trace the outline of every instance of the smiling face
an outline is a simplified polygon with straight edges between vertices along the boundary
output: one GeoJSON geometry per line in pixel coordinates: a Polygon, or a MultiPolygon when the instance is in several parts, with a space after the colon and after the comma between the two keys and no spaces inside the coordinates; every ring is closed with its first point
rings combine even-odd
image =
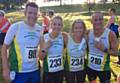
{"type": "Polygon", "coordinates": [[[80,21],[79,23],[75,23],[74,25],[73,32],[75,36],[82,36],[84,32],[84,27],[82,23],[80,21]]]}
{"type": "Polygon", "coordinates": [[[37,20],[38,16],[38,8],[30,6],[27,6],[25,11],[26,21],[30,26],[34,26],[37,20]]]}
{"type": "Polygon", "coordinates": [[[96,29],[103,28],[103,17],[102,13],[98,12],[95,12],[92,16],[92,20],[91,21],[92,23],[94,28],[96,29]]]}
{"type": "Polygon", "coordinates": [[[52,32],[56,33],[57,34],[60,32],[63,26],[62,18],[57,16],[58,17],[54,17],[52,20],[51,25],[52,32]]]}
{"type": "Polygon", "coordinates": [[[78,19],[79,20],[75,20],[72,25],[72,28],[70,34],[71,32],[71,35],[78,37],[82,37],[84,35],[86,28],[84,22],[82,20],[78,19]]]}

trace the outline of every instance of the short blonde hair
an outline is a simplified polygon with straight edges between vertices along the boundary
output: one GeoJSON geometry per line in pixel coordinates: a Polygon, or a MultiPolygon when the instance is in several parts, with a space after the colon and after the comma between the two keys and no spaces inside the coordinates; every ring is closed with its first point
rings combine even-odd
{"type": "Polygon", "coordinates": [[[52,22],[53,24],[53,20],[56,19],[60,19],[63,27],[63,20],[61,16],[55,16],[51,19],[50,26],[52,22]]]}
{"type": "Polygon", "coordinates": [[[84,28],[83,36],[84,35],[85,35],[86,30],[86,26],[83,20],[79,19],[76,19],[72,24],[72,26],[70,30],[70,34],[71,36],[74,32],[74,27],[75,23],[82,23],[82,24],[84,28]]]}

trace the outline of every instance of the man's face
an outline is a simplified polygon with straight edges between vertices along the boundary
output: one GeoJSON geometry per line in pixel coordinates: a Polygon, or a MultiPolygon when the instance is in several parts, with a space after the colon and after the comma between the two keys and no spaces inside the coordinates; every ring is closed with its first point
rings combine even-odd
{"type": "Polygon", "coordinates": [[[28,6],[25,11],[25,15],[27,20],[26,20],[30,25],[34,26],[35,22],[36,23],[38,16],[38,8],[33,7],[29,6],[28,6]]]}
{"type": "Polygon", "coordinates": [[[103,26],[103,15],[100,13],[95,13],[94,15],[93,13],[92,19],[92,23],[95,29],[96,28],[102,28],[103,26]]]}

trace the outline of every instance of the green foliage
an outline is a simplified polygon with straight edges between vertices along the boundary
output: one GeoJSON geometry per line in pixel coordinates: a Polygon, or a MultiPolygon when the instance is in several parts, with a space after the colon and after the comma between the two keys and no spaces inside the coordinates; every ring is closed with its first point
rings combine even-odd
{"type": "Polygon", "coordinates": [[[70,27],[71,29],[71,23],[73,23],[69,20],[64,20],[63,24],[64,22],[63,31],[68,32],[69,32],[70,27]]]}
{"type": "Polygon", "coordinates": [[[15,5],[19,6],[22,5],[28,1],[29,0],[0,0],[0,7],[2,8],[9,9],[11,5],[11,7],[14,7],[15,5]],[[4,7],[1,6],[2,4],[3,6],[4,7]]]}
{"type": "Polygon", "coordinates": [[[44,7],[39,8],[42,10],[46,10],[46,11],[50,9],[54,10],[56,13],[66,13],[75,12],[84,11],[88,9],[86,4],[81,4],[83,5],[77,4],[79,5],[66,5],[58,6],[44,7]]]}
{"type": "MultiPolygon", "coordinates": [[[[46,11],[50,9],[55,10],[56,13],[66,13],[79,12],[87,11],[88,12],[87,16],[88,15],[90,15],[89,12],[88,13],[89,10],[89,5],[87,3],[85,4],[71,5],[55,6],[47,7],[43,7],[39,8],[42,10],[46,10],[46,11]]],[[[111,7],[116,9],[118,15],[119,14],[120,16],[120,11],[119,7],[120,9],[120,4],[116,4],[111,3],[107,4],[91,4],[91,7],[90,12],[93,11],[104,11],[102,12],[106,11],[104,12],[108,11],[109,7],[110,9],[111,7]]]]}

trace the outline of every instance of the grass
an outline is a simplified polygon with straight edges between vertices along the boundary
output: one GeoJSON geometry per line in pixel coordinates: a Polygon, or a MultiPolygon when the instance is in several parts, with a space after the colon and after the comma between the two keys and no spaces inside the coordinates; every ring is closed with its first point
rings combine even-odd
{"type": "MultiPolygon", "coordinates": [[[[90,29],[92,26],[90,20],[90,12],[88,10],[88,5],[84,4],[85,5],[76,5],[70,6],[72,5],[64,6],[60,6],[48,7],[44,7],[40,9],[43,10],[47,10],[51,9],[55,10],[57,16],[58,15],[62,16],[64,22],[64,26],[63,31],[64,31],[68,32],[70,27],[71,27],[71,23],[76,19],[80,18],[80,19],[84,20],[85,24],[86,22],[87,29],[90,29]]],[[[108,4],[106,5],[100,4],[98,5],[92,5],[91,13],[92,12],[98,10],[103,12],[105,16],[105,20],[104,20],[106,24],[107,18],[108,20],[107,12],[108,8],[112,7],[116,9],[118,17],[120,14],[120,9],[119,11],[120,5],[116,4],[108,4]]],[[[8,19],[9,17],[12,23],[20,20],[24,20],[24,16],[23,12],[20,12],[16,11],[18,12],[13,12],[7,13],[6,17],[7,15],[8,19]]],[[[117,58],[118,57],[115,57],[111,56],[111,67],[116,75],[119,74],[120,74],[120,66],[114,63],[115,60],[116,62],[117,58]]],[[[0,83],[6,83],[3,80],[1,74],[2,76],[1,72],[2,74],[1,63],[1,57],[0,59],[0,83]]],[[[115,78],[113,74],[112,73],[111,83],[115,83],[115,78]]],[[[39,17],[38,22],[40,25],[41,23],[41,17],[39,17]]]]}

